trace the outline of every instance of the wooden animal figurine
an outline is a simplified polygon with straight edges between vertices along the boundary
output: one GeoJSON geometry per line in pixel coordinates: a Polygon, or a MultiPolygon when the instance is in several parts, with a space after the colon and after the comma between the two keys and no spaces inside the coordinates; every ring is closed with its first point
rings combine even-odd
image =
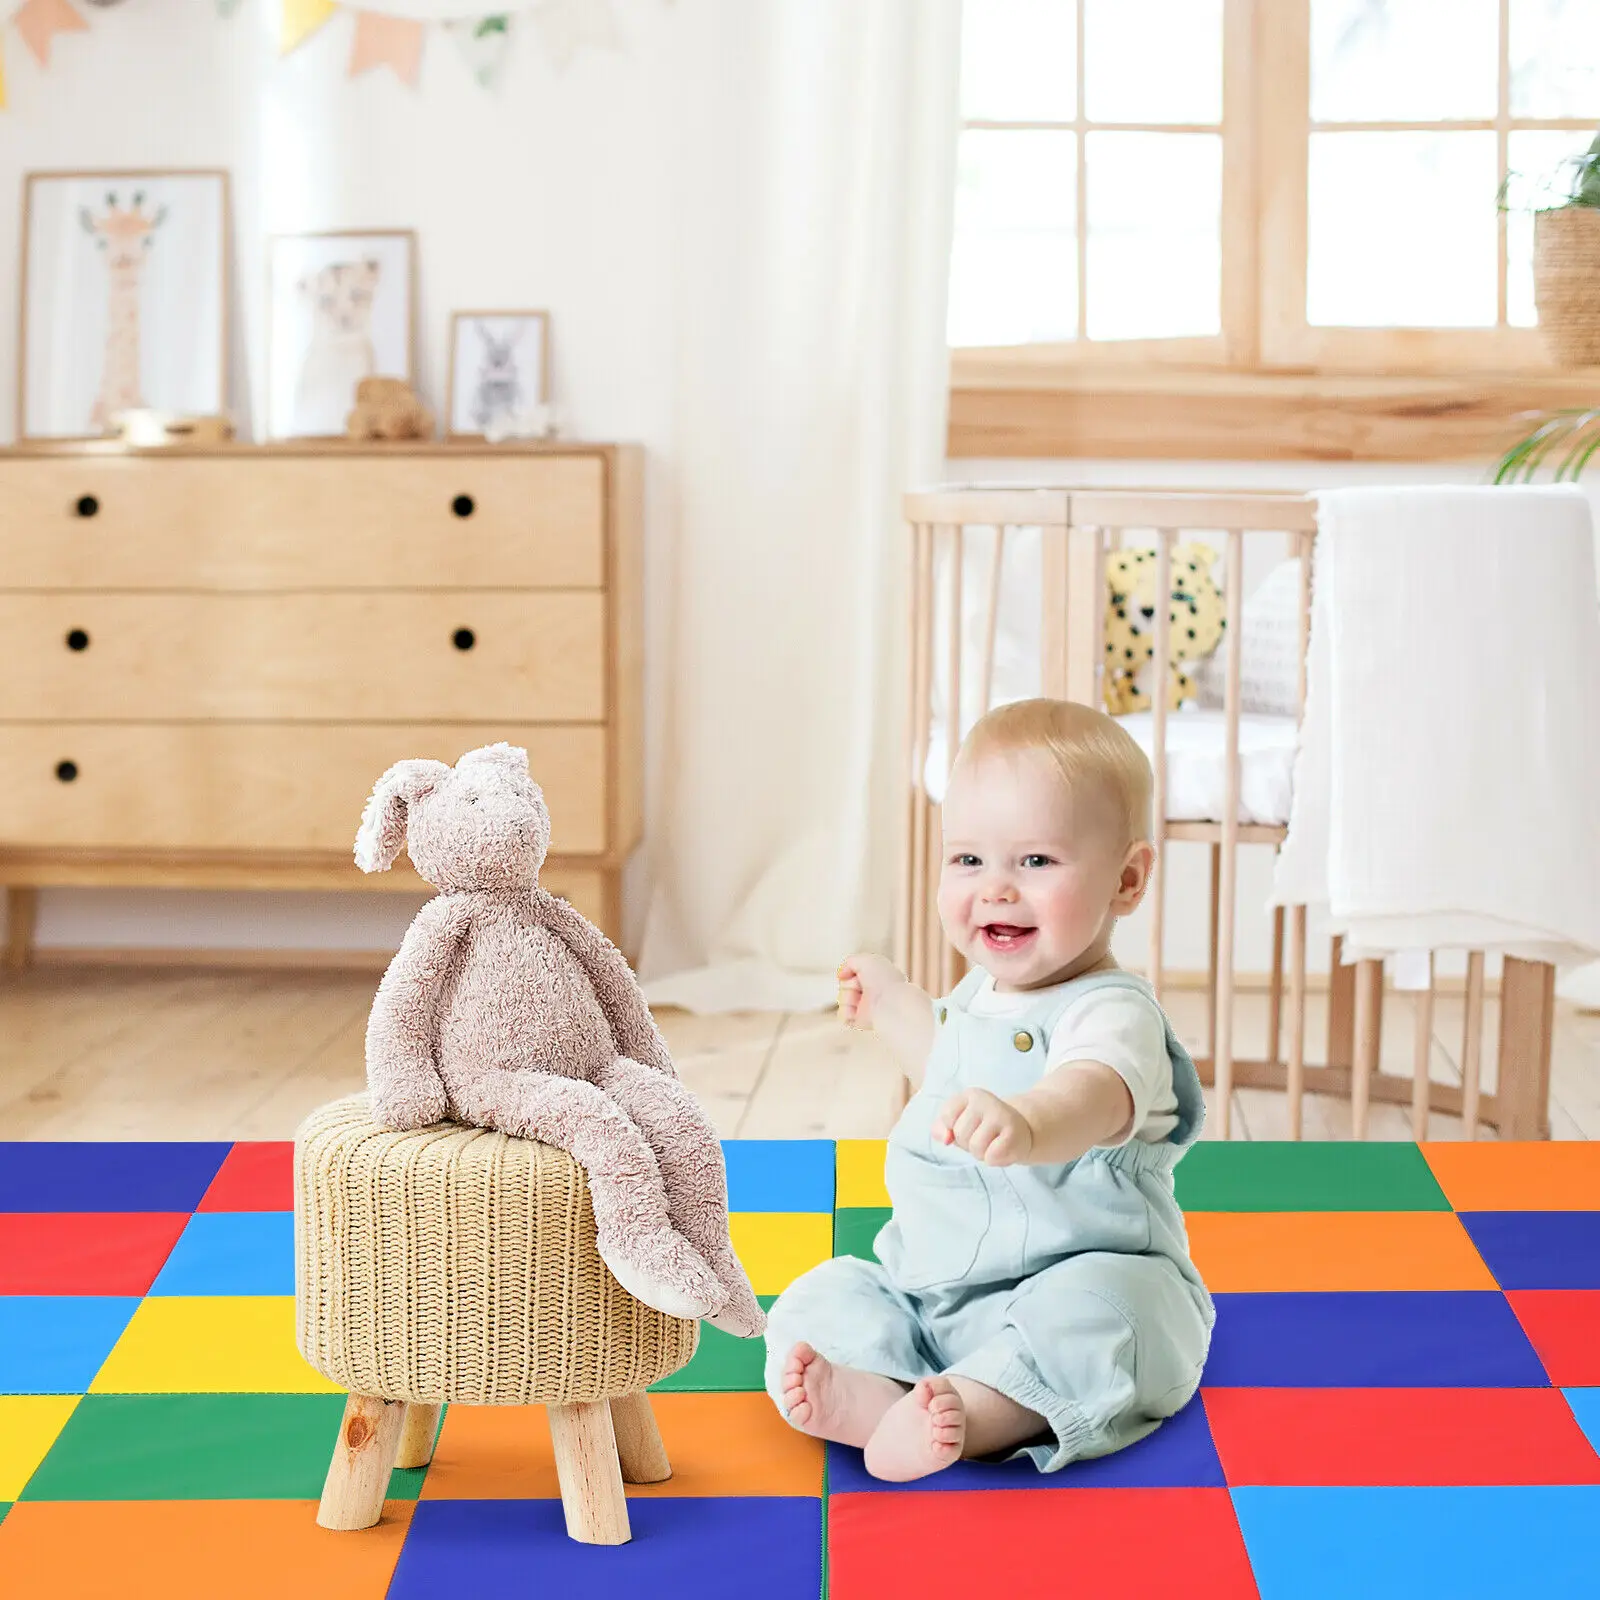
{"type": "Polygon", "coordinates": [[[366,377],[359,382],[355,394],[356,403],[346,420],[346,435],[353,440],[381,439],[398,440],[432,437],[434,429],[434,417],[421,403],[404,380],[391,377],[366,377]]]}
{"type": "Polygon", "coordinates": [[[417,1129],[448,1119],[558,1146],[587,1169],[600,1255],[622,1286],[639,1301],[676,1317],[706,1319],[728,1333],[748,1337],[762,1333],[766,1319],[730,1243],[724,1163],[717,1135],[677,1074],[626,959],[597,927],[537,882],[550,842],[549,816],[522,749],[501,743],[469,752],[452,768],[439,761],[405,760],[386,771],[373,790],[356,841],[356,862],[365,871],[386,870],[405,844],[417,871],[440,892],[418,912],[380,985],[369,1017],[366,1051],[371,1116],[389,1129],[417,1129]]]}

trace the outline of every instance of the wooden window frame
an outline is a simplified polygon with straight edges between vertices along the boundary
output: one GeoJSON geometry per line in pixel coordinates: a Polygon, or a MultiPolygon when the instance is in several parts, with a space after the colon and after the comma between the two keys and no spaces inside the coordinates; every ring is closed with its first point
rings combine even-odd
{"type": "MultiPolygon", "coordinates": [[[[1080,342],[952,350],[948,453],[954,457],[1029,456],[1419,461],[1492,459],[1526,427],[1526,412],[1596,402],[1600,376],[1566,374],[1553,366],[1534,328],[1428,329],[1322,328],[1306,324],[1310,0],[1224,0],[1221,334],[1172,340],[1084,342],[1085,185],[1078,183],[1080,342]]],[[[1495,130],[1503,164],[1509,132],[1509,0],[1500,0],[1500,88],[1495,119],[1428,126],[1495,130]]],[[[1088,129],[1083,109],[1083,11],[1080,3],[1076,122],[1079,140],[1088,129]]],[[[1502,323],[1506,307],[1505,219],[1500,217],[1498,301],[1502,323]]],[[[1587,127],[1583,122],[1518,118],[1517,127],[1587,127]]],[[[1359,124],[1376,131],[1408,124],[1359,124]]]]}

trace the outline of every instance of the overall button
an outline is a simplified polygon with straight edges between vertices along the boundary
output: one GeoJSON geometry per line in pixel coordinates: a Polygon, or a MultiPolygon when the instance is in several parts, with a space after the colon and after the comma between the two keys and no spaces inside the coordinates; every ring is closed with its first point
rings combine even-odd
{"type": "Polygon", "coordinates": [[[1032,1048],[1034,1041],[1030,1032],[1020,1030],[1013,1035],[1014,1046],[1018,1051],[1025,1052],[1032,1048]]]}
{"type": "Polygon", "coordinates": [[[945,1005],[940,1005],[937,1014],[938,1021],[942,1024],[946,1021],[947,1015],[947,1009],[945,1005]]]}

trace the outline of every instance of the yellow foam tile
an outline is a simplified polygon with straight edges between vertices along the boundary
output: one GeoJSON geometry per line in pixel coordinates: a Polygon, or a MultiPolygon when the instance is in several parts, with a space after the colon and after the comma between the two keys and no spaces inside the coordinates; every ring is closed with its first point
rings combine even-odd
{"type": "Polygon", "coordinates": [[[730,1215],[730,1239],[757,1295],[781,1294],[795,1278],[832,1256],[832,1215],[819,1213],[734,1213],[730,1215]]]}
{"type": "Polygon", "coordinates": [[[148,1297],[141,1304],[89,1388],[92,1393],[339,1393],[344,1391],[318,1373],[300,1355],[295,1342],[295,1304],[293,1296],[148,1297]]]}
{"type": "Polygon", "coordinates": [[[892,1204],[884,1182],[886,1141],[854,1139],[836,1141],[836,1208],[886,1207],[892,1204]]]}
{"type": "Polygon", "coordinates": [[[0,1395],[0,1502],[13,1502],[20,1498],[23,1489],[53,1445],[81,1397],[76,1395],[0,1395]]]}

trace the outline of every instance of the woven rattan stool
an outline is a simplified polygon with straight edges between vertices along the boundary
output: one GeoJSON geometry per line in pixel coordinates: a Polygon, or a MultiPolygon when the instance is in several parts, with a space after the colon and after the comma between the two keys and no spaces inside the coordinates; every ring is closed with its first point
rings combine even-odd
{"type": "Polygon", "coordinates": [[[582,1543],[619,1544],[631,1537],[622,1482],[659,1482],[671,1472],[644,1390],[684,1365],[695,1351],[700,1325],[647,1308],[623,1290],[596,1253],[593,1211],[584,1172],[564,1151],[489,1131],[447,1125],[411,1133],[390,1133],[369,1120],[365,1094],[338,1100],[311,1114],[296,1132],[294,1151],[297,1343],[307,1362],[350,1393],[316,1520],[327,1529],[359,1529],[378,1522],[392,1466],[422,1466],[430,1460],[443,1404],[543,1404],[547,1407],[568,1533],[582,1543]]]}

